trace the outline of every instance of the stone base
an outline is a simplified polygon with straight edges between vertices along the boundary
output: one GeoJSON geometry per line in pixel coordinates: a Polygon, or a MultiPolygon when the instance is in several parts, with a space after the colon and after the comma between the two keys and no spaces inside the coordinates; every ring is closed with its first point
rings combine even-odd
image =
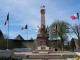
{"type": "Polygon", "coordinates": [[[32,52],[33,53],[42,53],[40,52],[44,53],[47,52],[45,53],[53,52],[53,50],[50,50],[50,48],[46,46],[39,46],[37,49],[32,52]]]}
{"type": "Polygon", "coordinates": [[[38,52],[41,54],[48,54],[48,52],[38,52]]]}
{"type": "Polygon", "coordinates": [[[61,59],[63,57],[60,55],[28,55],[29,58],[46,58],[51,59],[52,58],[57,59],[61,59]]]}
{"type": "Polygon", "coordinates": [[[45,46],[39,46],[38,45],[37,50],[50,50],[50,48],[44,45],[45,46]]]}
{"type": "Polygon", "coordinates": [[[32,53],[36,53],[43,52],[53,53],[55,51],[49,50],[34,50],[36,51],[32,51],[32,53]]]}
{"type": "Polygon", "coordinates": [[[29,58],[35,58],[33,59],[38,58],[47,58],[50,59],[48,58],[52,59],[50,58],[61,59],[62,57],[62,55],[60,54],[55,54],[54,52],[53,50],[50,50],[50,48],[46,46],[39,46],[37,49],[32,52],[32,55],[28,55],[29,58]],[[53,53],[54,53],[54,54],[50,54],[53,53]]]}

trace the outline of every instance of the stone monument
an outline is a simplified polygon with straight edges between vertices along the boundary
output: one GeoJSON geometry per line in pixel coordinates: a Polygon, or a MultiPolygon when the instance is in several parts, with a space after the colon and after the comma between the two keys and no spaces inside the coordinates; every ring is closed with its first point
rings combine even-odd
{"type": "Polygon", "coordinates": [[[49,35],[48,31],[49,33],[48,26],[46,29],[45,18],[45,6],[43,4],[41,7],[40,13],[41,11],[41,26],[39,27],[38,25],[37,31],[38,29],[37,40],[38,45],[36,50],[32,51],[32,54],[27,55],[30,57],[28,58],[39,58],[42,59],[40,58],[45,59],[48,58],[46,59],[57,58],[62,58],[62,55],[54,51],[49,48],[49,38],[48,40],[49,36],[49,35]],[[56,54],[55,55],[55,53],[56,53],[56,54]]]}
{"type": "Polygon", "coordinates": [[[38,46],[36,50],[35,49],[35,53],[36,51],[40,52],[38,53],[43,52],[45,53],[46,51],[47,54],[50,49],[48,46],[49,46],[48,40],[49,42],[48,38],[49,38],[48,28],[46,28],[45,21],[45,6],[43,5],[42,4],[40,12],[41,14],[41,26],[37,28],[39,28],[38,31],[39,29],[37,36],[38,46]],[[44,51],[45,51],[45,52],[44,52],[44,51]]]}
{"type": "MultiPolygon", "coordinates": [[[[37,49],[31,52],[28,52],[22,53],[27,56],[27,60],[28,58],[31,59],[46,59],[44,60],[48,59],[46,60],[50,59],[54,59],[52,58],[58,59],[65,58],[63,57],[65,53],[66,56],[66,54],[70,54],[69,55],[74,53],[72,52],[73,53],[68,52],[70,53],[67,52],[63,53],[65,52],[61,52],[50,50],[49,45],[49,38],[48,40],[49,36],[49,35],[48,31],[49,33],[48,26],[46,29],[45,18],[45,6],[43,4],[41,7],[40,13],[41,11],[41,26],[39,27],[38,25],[37,28],[38,32],[37,37],[37,42],[38,44],[37,49]]],[[[22,54],[21,51],[20,54],[22,54]]],[[[17,53],[16,52],[16,54],[17,54],[17,53]]]]}
{"type": "Polygon", "coordinates": [[[40,10],[41,14],[41,23],[40,34],[37,35],[38,45],[38,50],[49,50],[48,47],[48,43],[49,33],[48,35],[46,30],[45,23],[45,6],[43,4],[41,7],[41,12],[40,10]]]}

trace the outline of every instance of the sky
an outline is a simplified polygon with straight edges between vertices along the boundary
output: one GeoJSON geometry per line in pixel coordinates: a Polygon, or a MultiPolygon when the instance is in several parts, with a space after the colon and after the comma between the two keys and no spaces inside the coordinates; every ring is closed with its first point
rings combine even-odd
{"type": "MultiPolygon", "coordinates": [[[[54,23],[54,19],[64,20],[65,21],[70,23],[71,25],[78,24],[78,20],[76,19],[77,20],[73,20],[69,17],[72,15],[80,11],[80,0],[0,0],[0,29],[2,30],[3,34],[7,35],[8,33],[8,23],[5,27],[4,24],[4,23],[6,19],[6,17],[9,11],[9,38],[12,39],[14,39],[19,33],[25,40],[28,39],[30,39],[32,37],[34,39],[36,39],[37,35],[36,28],[38,26],[40,26],[41,15],[40,13],[41,5],[45,5],[45,9],[46,11],[45,16],[46,26],[48,25],[49,27],[52,23],[53,21],[54,23]],[[27,30],[25,29],[26,30],[21,30],[22,27],[26,25],[28,25],[28,29],[27,30]],[[27,33],[28,30],[28,34],[27,33]],[[28,38],[27,37],[28,35],[28,38]]],[[[73,36],[69,36],[69,38],[72,37],[76,37],[76,35],[71,35],[73,36]]]]}

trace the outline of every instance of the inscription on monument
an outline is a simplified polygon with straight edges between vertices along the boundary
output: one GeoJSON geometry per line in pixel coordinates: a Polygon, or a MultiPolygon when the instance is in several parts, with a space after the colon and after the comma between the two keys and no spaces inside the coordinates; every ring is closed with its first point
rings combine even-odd
{"type": "Polygon", "coordinates": [[[46,45],[46,41],[43,37],[40,41],[40,45],[46,45]]]}
{"type": "Polygon", "coordinates": [[[41,45],[46,45],[46,41],[41,41],[41,45]]]}

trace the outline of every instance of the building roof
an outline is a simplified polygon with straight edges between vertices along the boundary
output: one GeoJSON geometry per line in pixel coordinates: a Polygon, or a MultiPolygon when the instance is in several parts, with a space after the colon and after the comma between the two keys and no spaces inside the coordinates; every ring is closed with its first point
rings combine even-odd
{"type": "Polygon", "coordinates": [[[4,39],[2,31],[0,29],[0,39],[4,39]]]}
{"type": "Polygon", "coordinates": [[[0,29],[0,35],[3,35],[2,31],[0,29]]]}
{"type": "Polygon", "coordinates": [[[24,40],[20,34],[17,36],[16,37],[14,40],[24,40]]]}

